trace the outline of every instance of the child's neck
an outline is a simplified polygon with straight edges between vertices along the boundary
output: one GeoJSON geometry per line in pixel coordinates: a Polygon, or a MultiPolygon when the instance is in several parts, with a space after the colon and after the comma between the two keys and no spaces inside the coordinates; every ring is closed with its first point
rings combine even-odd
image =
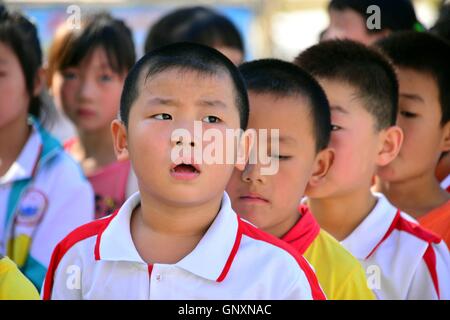
{"type": "Polygon", "coordinates": [[[88,175],[103,167],[116,161],[111,133],[108,127],[100,130],[87,132],[85,131],[78,131],[79,140],[72,147],[70,152],[81,164],[84,172],[88,175]]]}
{"type": "Polygon", "coordinates": [[[368,187],[366,188],[360,188],[348,194],[320,199],[308,199],[308,206],[322,228],[334,236],[337,240],[341,241],[348,237],[362,222],[370,213],[376,205],[377,200],[368,187]]]}
{"type": "Polygon", "coordinates": [[[449,193],[442,189],[434,173],[428,173],[430,174],[420,176],[413,179],[409,179],[404,181],[392,183],[377,180],[377,190],[385,194],[391,203],[401,210],[417,218],[427,214],[434,209],[443,205],[450,200],[450,196],[449,193]]]}
{"type": "Polygon", "coordinates": [[[222,195],[213,201],[203,204],[190,207],[186,206],[180,206],[164,203],[155,198],[144,195],[141,191],[141,205],[135,209],[131,221],[131,232],[134,243],[138,252],[146,263],[156,263],[173,264],[178,262],[192,251],[200,241],[218,214],[221,205],[222,195]]]}
{"type": "Polygon", "coordinates": [[[6,173],[14,162],[16,161],[27,141],[30,135],[31,131],[31,127],[28,125],[27,120],[28,115],[26,113],[20,117],[16,120],[0,128],[0,177],[6,174],[6,173]]]}
{"type": "Polygon", "coordinates": [[[293,214],[289,215],[286,219],[275,225],[273,225],[267,228],[263,228],[263,232],[264,231],[278,238],[281,238],[289,232],[297,223],[300,220],[301,216],[298,210],[292,210],[293,214]]]}

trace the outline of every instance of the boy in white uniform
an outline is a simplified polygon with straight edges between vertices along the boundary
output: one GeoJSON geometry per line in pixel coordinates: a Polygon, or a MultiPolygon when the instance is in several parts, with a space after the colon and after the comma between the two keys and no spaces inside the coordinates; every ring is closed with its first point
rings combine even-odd
{"type": "MultiPolygon", "coordinates": [[[[62,241],[55,250],[43,291],[43,299],[323,299],[324,296],[308,263],[291,248],[240,219],[232,209],[228,195],[224,191],[234,168],[243,169],[246,162],[220,163],[208,164],[195,157],[183,156],[174,160],[171,155],[175,146],[181,146],[195,152],[196,145],[204,153],[201,137],[194,132],[194,121],[201,121],[202,129],[213,129],[224,137],[227,129],[237,130],[246,128],[248,116],[248,99],[243,81],[236,67],[224,56],[215,50],[201,45],[181,43],[157,49],[143,57],[130,72],[126,80],[121,100],[121,120],[114,121],[112,127],[118,158],[129,158],[135,171],[140,192],[130,197],[116,214],[79,228],[62,241]],[[181,136],[174,133],[179,128],[190,134],[181,136]]],[[[250,140],[245,132],[238,139],[237,151],[248,156],[250,140]]]]}
{"type": "Polygon", "coordinates": [[[450,259],[447,247],[443,241],[418,225],[408,216],[391,205],[383,195],[371,193],[371,188],[377,168],[388,165],[397,155],[401,146],[403,135],[401,129],[395,126],[398,100],[398,86],[393,68],[381,54],[360,44],[349,41],[330,41],[311,47],[296,58],[296,63],[315,76],[324,89],[330,102],[333,130],[329,146],[335,150],[334,162],[322,184],[310,190],[309,206],[321,226],[339,240],[365,266],[368,283],[379,299],[450,299],[450,259]]]}

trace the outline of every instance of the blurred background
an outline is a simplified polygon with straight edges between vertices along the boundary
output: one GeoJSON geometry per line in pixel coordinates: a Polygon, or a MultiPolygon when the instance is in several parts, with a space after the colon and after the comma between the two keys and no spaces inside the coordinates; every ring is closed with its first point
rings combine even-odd
{"type": "MultiPolygon", "coordinates": [[[[75,5],[79,10],[81,15],[102,10],[110,11],[114,16],[124,19],[132,29],[138,56],[142,56],[146,34],[153,23],[164,14],[176,8],[185,6],[202,5],[210,6],[232,20],[241,32],[244,40],[246,56],[245,60],[267,57],[274,57],[290,60],[302,50],[318,42],[320,34],[328,25],[327,5],[329,0],[221,0],[217,1],[159,0],[144,1],[134,0],[100,0],[70,1],[40,0],[38,1],[4,1],[9,7],[21,10],[37,23],[44,51],[47,50],[57,26],[69,16],[75,5]]],[[[419,21],[426,27],[431,27],[437,19],[439,6],[442,0],[413,0],[419,21]]]]}

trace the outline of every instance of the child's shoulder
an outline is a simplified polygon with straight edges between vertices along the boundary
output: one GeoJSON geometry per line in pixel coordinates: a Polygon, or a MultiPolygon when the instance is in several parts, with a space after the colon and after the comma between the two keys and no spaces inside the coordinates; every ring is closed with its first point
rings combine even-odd
{"type": "Polygon", "coordinates": [[[99,239],[106,228],[117,213],[117,212],[108,216],[85,224],[75,229],[66,236],[63,240],[59,242],[54,251],[52,259],[52,264],[54,259],[59,260],[72,248],[76,245],[90,238],[96,239],[89,245],[82,248],[86,250],[92,252],[86,252],[86,254],[91,255],[96,259],[98,258],[99,243],[99,239]]]}
{"type": "MultiPolygon", "coordinates": [[[[379,240],[366,258],[369,259],[373,256],[378,256],[377,260],[382,259],[388,263],[390,259],[402,260],[411,268],[418,265],[419,261],[424,260],[428,265],[431,252],[436,250],[441,251],[443,242],[441,238],[429,230],[420,225],[414,218],[391,205],[390,211],[395,213],[389,220],[389,227],[382,233],[378,234],[379,240]]],[[[386,216],[389,214],[386,210],[386,216]]]]}
{"type": "Polygon", "coordinates": [[[305,274],[307,278],[312,277],[314,274],[309,264],[297,250],[287,243],[259,229],[243,219],[240,219],[240,231],[242,235],[242,243],[240,248],[243,252],[243,254],[250,254],[255,259],[262,258],[271,260],[270,262],[276,265],[280,264],[285,266],[285,270],[290,267],[294,270],[302,270],[305,274]]]}
{"type": "Polygon", "coordinates": [[[240,231],[243,237],[249,241],[249,243],[256,247],[261,248],[268,251],[273,251],[277,253],[281,256],[284,256],[288,258],[292,258],[297,261],[303,257],[291,246],[285,242],[259,229],[255,226],[248,222],[243,219],[239,219],[240,231]]]}
{"type": "Polygon", "coordinates": [[[19,270],[16,264],[11,260],[7,257],[5,257],[0,254],[0,300],[12,300],[10,299],[19,300],[39,300],[39,295],[36,289],[33,285],[19,270]]]}
{"type": "Polygon", "coordinates": [[[305,283],[308,283],[311,290],[313,299],[323,299],[324,296],[311,265],[291,246],[285,242],[259,229],[248,222],[239,218],[239,228],[242,238],[239,250],[241,257],[246,257],[251,259],[253,264],[259,267],[266,275],[266,280],[273,276],[283,283],[282,278],[289,279],[304,279],[305,283]],[[283,275],[279,274],[280,269],[283,275]]]}
{"type": "Polygon", "coordinates": [[[305,256],[314,266],[313,260],[317,260],[317,263],[332,266],[343,271],[351,272],[356,269],[359,269],[361,266],[358,260],[337,240],[325,230],[321,229],[318,235],[305,252],[305,256]]]}

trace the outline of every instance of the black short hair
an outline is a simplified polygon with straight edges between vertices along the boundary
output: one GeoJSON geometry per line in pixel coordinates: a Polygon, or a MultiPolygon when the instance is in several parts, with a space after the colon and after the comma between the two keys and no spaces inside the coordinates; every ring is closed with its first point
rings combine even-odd
{"type": "Polygon", "coordinates": [[[139,94],[139,89],[141,74],[145,72],[145,79],[168,70],[179,69],[187,71],[194,71],[208,76],[217,75],[224,73],[229,76],[234,87],[235,99],[235,103],[239,113],[240,119],[240,128],[245,129],[247,125],[249,109],[247,92],[244,82],[240,73],[236,67],[231,61],[218,51],[212,48],[198,44],[181,42],[162,47],[148,53],[141,58],[130,71],[125,81],[120,104],[120,118],[127,127],[130,108],[139,94]]]}
{"type": "Polygon", "coordinates": [[[318,79],[338,80],[348,84],[356,89],[359,97],[363,103],[363,107],[375,118],[376,130],[384,129],[395,124],[398,108],[398,84],[395,72],[391,64],[386,57],[376,50],[350,40],[334,40],[332,41],[326,41],[311,47],[300,54],[294,61],[295,64],[301,67],[318,79]]]}
{"type": "Polygon", "coordinates": [[[297,66],[291,63],[275,59],[263,59],[242,64],[239,68],[244,79],[248,90],[257,93],[267,93],[281,98],[286,97],[294,97],[301,96],[307,99],[311,117],[313,129],[313,135],[315,139],[317,152],[327,147],[329,142],[331,130],[330,109],[326,95],[319,83],[309,74],[297,66]]]}
{"type": "Polygon", "coordinates": [[[104,48],[109,65],[113,71],[119,74],[126,74],[134,64],[136,60],[135,48],[131,31],[124,21],[113,17],[108,12],[99,12],[88,15],[82,20],[80,29],[71,29],[63,25],[64,29],[56,37],[49,50],[48,69],[48,84],[51,85],[51,78],[54,72],[78,65],[97,48],[104,48]]]}
{"type": "Polygon", "coordinates": [[[39,96],[34,96],[34,87],[37,75],[42,65],[43,56],[36,26],[23,15],[18,12],[9,12],[6,7],[0,4],[0,41],[11,49],[16,56],[20,64],[25,79],[27,92],[30,98],[30,102],[28,110],[29,114],[42,119],[43,114],[47,116],[50,111],[46,109],[39,96]]]}
{"type": "Polygon", "coordinates": [[[232,22],[226,17],[208,8],[199,6],[178,9],[171,12],[164,16],[151,27],[147,36],[144,50],[146,53],[159,47],[177,42],[192,42],[201,44],[212,47],[217,46],[227,46],[238,50],[244,53],[244,46],[242,38],[238,30],[232,22]]]}
{"type": "Polygon", "coordinates": [[[437,84],[439,93],[439,100],[442,114],[441,125],[445,125],[450,119],[450,43],[443,39],[428,33],[406,32],[401,32],[390,36],[376,43],[376,44],[392,61],[395,66],[407,68],[431,75],[435,80],[437,84]]]}
{"type": "Polygon", "coordinates": [[[381,29],[366,29],[370,33],[376,33],[387,29],[393,31],[422,29],[423,27],[419,22],[417,18],[413,4],[410,0],[331,0],[329,4],[329,9],[340,10],[350,9],[361,15],[365,20],[373,13],[367,13],[367,8],[372,5],[375,5],[379,7],[381,12],[380,18],[381,22],[381,29]]]}

